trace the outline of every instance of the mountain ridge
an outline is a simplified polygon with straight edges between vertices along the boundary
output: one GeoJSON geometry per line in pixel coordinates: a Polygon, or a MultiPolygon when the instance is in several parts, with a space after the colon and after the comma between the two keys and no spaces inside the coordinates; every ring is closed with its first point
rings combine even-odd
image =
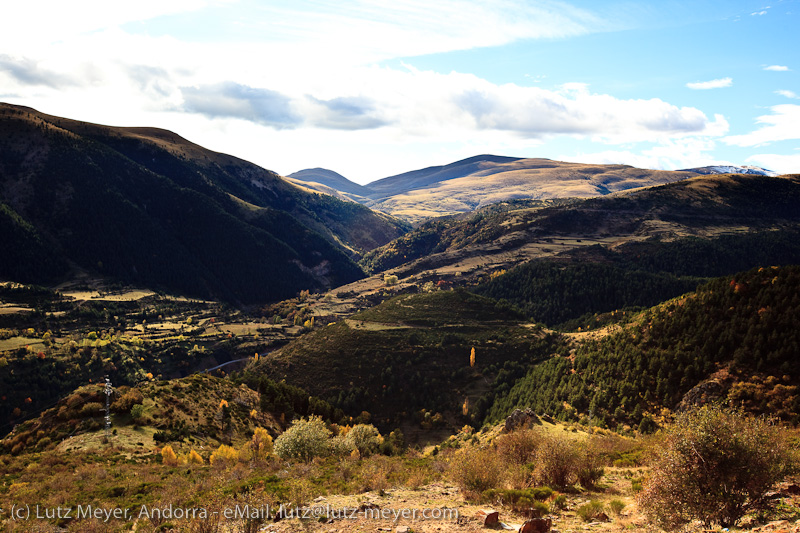
{"type": "Polygon", "coordinates": [[[0,103],[0,228],[5,242],[18,243],[0,260],[0,275],[18,281],[44,283],[63,278],[76,269],[119,280],[203,297],[214,296],[233,302],[257,302],[289,297],[304,289],[320,289],[363,276],[352,258],[403,233],[403,225],[357,204],[303,191],[277,174],[230,155],[210,151],[170,131],[153,128],[116,128],[48,115],[29,108],[0,103]],[[45,263],[58,263],[45,268],[36,266],[38,256],[45,263]]]}
{"type": "MultiPolygon", "coordinates": [[[[697,176],[692,172],[684,172],[641,169],[625,165],[601,165],[565,162],[542,158],[521,158],[491,155],[479,155],[445,165],[428,167],[377,180],[360,187],[358,197],[344,191],[350,199],[415,224],[439,216],[470,212],[493,203],[530,198],[538,200],[571,197],[583,198],[600,196],[629,189],[658,185],[697,176]]],[[[307,180],[306,185],[315,190],[323,190],[307,180]]],[[[336,188],[336,184],[328,179],[323,185],[336,188]]],[[[292,179],[304,180],[303,175],[297,172],[292,179]]]]}

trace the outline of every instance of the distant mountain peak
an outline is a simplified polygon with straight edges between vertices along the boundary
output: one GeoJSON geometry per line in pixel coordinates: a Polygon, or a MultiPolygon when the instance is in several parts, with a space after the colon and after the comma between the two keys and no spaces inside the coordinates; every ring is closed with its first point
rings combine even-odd
{"type": "Polygon", "coordinates": [[[761,167],[745,165],[741,166],[729,165],[714,165],[702,167],[681,170],[679,171],[692,172],[705,175],[712,174],[737,174],[760,175],[774,177],[778,176],[778,173],[761,167]]]}

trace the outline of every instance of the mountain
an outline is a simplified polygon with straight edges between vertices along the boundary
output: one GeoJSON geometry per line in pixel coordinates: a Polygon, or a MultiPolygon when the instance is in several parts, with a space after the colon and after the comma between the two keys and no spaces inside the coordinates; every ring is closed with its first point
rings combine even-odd
{"type": "Polygon", "coordinates": [[[306,169],[290,174],[287,178],[294,183],[324,192],[330,194],[332,190],[342,193],[347,197],[355,200],[361,203],[365,203],[371,191],[365,187],[349,180],[343,176],[331,170],[320,168],[306,169]]]}
{"type": "Polygon", "coordinates": [[[519,158],[489,155],[479,155],[442,166],[433,166],[400,174],[377,180],[367,185],[372,192],[371,197],[377,199],[393,196],[413,190],[426,188],[441,182],[464,177],[486,169],[494,168],[495,166],[518,161],[519,158]]]}
{"type": "MultiPolygon", "coordinates": [[[[372,208],[414,223],[419,223],[427,219],[444,215],[470,212],[495,203],[516,199],[549,199],[571,197],[595,197],[628,189],[665,184],[695,176],[693,172],[677,172],[640,169],[623,165],[599,165],[562,162],[539,158],[527,159],[489,155],[480,155],[442,166],[436,166],[392,176],[369,183],[358,190],[359,197],[349,197],[372,208]]],[[[327,180],[321,183],[337,189],[337,181],[327,180]]],[[[312,180],[311,175],[308,179],[294,176],[305,181],[312,180]]]]}
{"type": "Polygon", "coordinates": [[[702,175],[717,174],[744,174],[770,176],[773,177],[780,175],[773,171],[759,167],[751,166],[713,165],[715,166],[708,166],[681,170],[678,172],[691,172],[702,175]]]}
{"type": "Polygon", "coordinates": [[[304,191],[270,171],[231,156],[210,151],[168,131],[152,128],[123,128],[98,125],[47,115],[29,108],[0,103],[0,234],[5,245],[0,264],[0,276],[18,281],[40,283],[57,281],[76,271],[202,297],[216,297],[235,302],[260,302],[290,297],[302,289],[321,289],[357,279],[363,275],[351,259],[404,233],[403,224],[354,203],[304,191]]]}

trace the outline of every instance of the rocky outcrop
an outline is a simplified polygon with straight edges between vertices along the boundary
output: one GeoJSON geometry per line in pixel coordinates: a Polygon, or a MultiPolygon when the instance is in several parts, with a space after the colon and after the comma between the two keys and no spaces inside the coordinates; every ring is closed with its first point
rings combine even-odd
{"type": "Polygon", "coordinates": [[[508,433],[521,428],[528,428],[535,424],[540,426],[541,422],[538,416],[529,408],[524,410],[516,409],[505,419],[504,432],[508,433]]]}

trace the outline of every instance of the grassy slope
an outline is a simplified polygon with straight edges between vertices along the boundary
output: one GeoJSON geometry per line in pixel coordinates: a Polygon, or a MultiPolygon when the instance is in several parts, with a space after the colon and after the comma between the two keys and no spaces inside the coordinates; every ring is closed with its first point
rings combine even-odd
{"type": "Polygon", "coordinates": [[[400,184],[389,183],[390,178],[367,185],[377,191],[371,196],[375,199],[369,205],[374,208],[414,222],[419,222],[425,218],[447,214],[468,212],[490,204],[508,200],[526,198],[547,199],[569,197],[593,197],[633,188],[658,185],[692,177],[694,173],[646,170],[620,165],[595,165],[563,162],[544,159],[520,159],[518,160],[474,163],[455,175],[448,174],[439,180],[435,174],[415,188],[398,188],[400,184]]]}

